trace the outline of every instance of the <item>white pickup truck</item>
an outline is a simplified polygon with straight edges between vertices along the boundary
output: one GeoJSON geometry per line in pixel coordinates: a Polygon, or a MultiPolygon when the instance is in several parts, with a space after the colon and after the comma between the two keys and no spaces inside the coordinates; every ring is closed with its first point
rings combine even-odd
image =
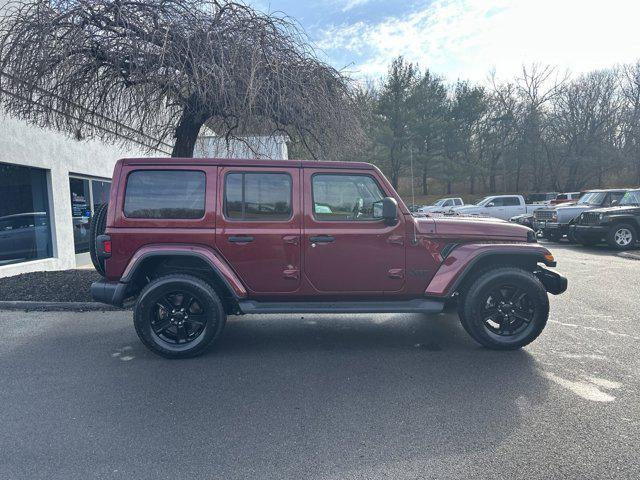
{"type": "Polygon", "coordinates": [[[541,204],[526,204],[522,195],[494,195],[486,197],[474,205],[466,205],[452,208],[452,211],[460,215],[487,216],[507,220],[515,216],[529,213],[533,213],[537,209],[543,208],[547,205],[541,204]]]}

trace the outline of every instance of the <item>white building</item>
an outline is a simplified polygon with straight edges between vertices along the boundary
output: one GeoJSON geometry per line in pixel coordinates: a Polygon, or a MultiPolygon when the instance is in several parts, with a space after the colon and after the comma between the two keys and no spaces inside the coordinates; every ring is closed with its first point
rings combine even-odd
{"type": "MultiPolygon", "coordinates": [[[[89,251],[89,221],[95,206],[107,201],[114,164],[120,157],[145,156],[142,147],[125,150],[97,141],[77,141],[57,132],[32,126],[23,121],[0,114],[0,253],[0,277],[41,270],[64,270],[90,264],[89,251]]],[[[218,137],[207,135],[198,141],[195,156],[204,157],[266,158],[288,158],[285,138],[249,137],[227,144],[218,137]]],[[[166,156],[162,151],[153,156],[166,156]]]]}
{"type": "Polygon", "coordinates": [[[213,135],[211,131],[207,129],[203,129],[203,134],[199,137],[194,150],[194,156],[202,158],[235,158],[258,159],[288,159],[288,149],[287,144],[288,138],[285,136],[248,136],[231,139],[228,143],[224,138],[213,135]]]}

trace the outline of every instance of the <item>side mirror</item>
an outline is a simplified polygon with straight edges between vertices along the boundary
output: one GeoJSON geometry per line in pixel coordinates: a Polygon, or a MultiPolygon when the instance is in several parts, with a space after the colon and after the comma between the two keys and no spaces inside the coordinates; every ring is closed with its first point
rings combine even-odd
{"type": "Polygon", "coordinates": [[[390,197],[385,197],[382,201],[382,217],[386,225],[396,225],[398,218],[398,203],[394,198],[390,197]]]}
{"type": "Polygon", "coordinates": [[[612,200],[611,203],[612,208],[613,206],[617,206],[619,203],[619,201],[617,200],[612,200]]]}
{"type": "Polygon", "coordinates": [[[488,208],[495,207],[495,203],[493,202],[491,202],[486,205],[488,208]]]}

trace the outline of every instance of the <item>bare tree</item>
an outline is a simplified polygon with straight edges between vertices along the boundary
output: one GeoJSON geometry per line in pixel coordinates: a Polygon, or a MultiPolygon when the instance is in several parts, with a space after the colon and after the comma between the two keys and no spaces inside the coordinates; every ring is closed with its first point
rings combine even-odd
{"type": "Polygon", "coordinates": [[[295,23],[283,16],[261,13],[241,3],[223,0],[37,0],[9,4],[0,35],[1,98],[4,110],[42,126],[49,126],[72,134],[122,142],[122,129],[127,128],[137,141],[154,139],[154,146],[168,142],[173,144],[172,156],[191,157],[200,128],[205,124],[227,139],[245,133],[286,134],[315,157],[329,154],[337,148],[343,151],[362,138],[348,78],[318,59],[305,36],[295,23]]]}

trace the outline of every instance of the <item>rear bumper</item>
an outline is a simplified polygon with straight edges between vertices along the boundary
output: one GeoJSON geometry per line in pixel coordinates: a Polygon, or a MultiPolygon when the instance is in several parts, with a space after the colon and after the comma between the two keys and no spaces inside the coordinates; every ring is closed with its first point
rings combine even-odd
{"type": "Polygon", "coordinates": [[[91,295],[94,301],[120,307],[123,303],[126,294],[127,284],[119,282],[110,282],[105,280],[101,280],[92,284],[90,289],[91,295]]]}

